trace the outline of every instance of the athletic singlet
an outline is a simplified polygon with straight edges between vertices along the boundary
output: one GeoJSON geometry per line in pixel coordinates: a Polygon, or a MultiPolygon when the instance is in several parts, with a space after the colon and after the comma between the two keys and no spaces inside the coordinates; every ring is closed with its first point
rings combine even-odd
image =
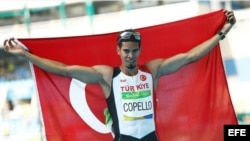
{"type": "Polygon", "coordinates": [[[150,73],[140,70],[139,69],[137,75],[133,76],[129,76],[125,74],[121,71],[119,67],[115,67],[114,70],[111,89],[111,93],[107,100],[108,109],[112,118],[113,124],[112,126],[115,137],[115,141],[157,141],[157,138],[155,132],[154,112],[153,95],[153,83],[152,76],[150,73]]]}

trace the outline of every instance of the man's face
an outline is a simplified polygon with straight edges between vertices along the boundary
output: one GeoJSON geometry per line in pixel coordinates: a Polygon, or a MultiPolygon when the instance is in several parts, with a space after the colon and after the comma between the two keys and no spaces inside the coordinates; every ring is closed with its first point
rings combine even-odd
{"type": "Polygon", "coordinates": [[[120,47],[121,48],[117,47],[117,52],[120,56],[122,61],[122,65],[128,69],[133,69],[137,66],[138,60],[139,54],[140,56],[141,48],[139,47],[139,43],[130,41],[126,42],[122,42],[122,46],[120,47]]]}

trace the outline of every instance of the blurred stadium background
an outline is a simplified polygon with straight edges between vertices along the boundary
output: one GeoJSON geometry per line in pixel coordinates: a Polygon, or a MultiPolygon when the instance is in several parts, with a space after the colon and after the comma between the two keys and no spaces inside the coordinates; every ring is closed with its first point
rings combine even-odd
{"type": "Polygon", "coordinates": [[[40,109],[33,78],[30,70],[29,63],[22,59],[11,55],[4,52],[2,48],[4,39],[11,37],[26,38],[60,37],[67,36],[88,35],[120,31],[129,28],[137,28],[174,21],[202,14],[223,8],[233,10],[237,18],[237,23],[228,35],[226,39],[221,42],[221,48],[230,92],[239,123],[242,124],[250,124],[250,118],[250,48],[248,43],[250,30],[250,1],[214,0],[150,0],[125,0],[115,1],[81,0],[8,0],[0,0],[0,95],[0,140],[9,141],[44,141],[42,122],[39,113],[40,109]]]}

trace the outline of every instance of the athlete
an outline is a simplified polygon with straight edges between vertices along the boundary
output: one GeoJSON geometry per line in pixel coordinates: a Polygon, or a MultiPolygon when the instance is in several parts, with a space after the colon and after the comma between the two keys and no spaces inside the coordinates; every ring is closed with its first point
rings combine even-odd
{"type": "Polygon", "coordinates": [[[219,32],[200,44],[196,46],[188,52],[179,54],[169,58],[163,59],[155,59],[148,62],[142,66],[138,66],[138,61],[141,51],[141,38],[140,34],[134,30],[127,30],[123,31],[118,35],[117,44],[117,52],[121,59],[121,65],[115,68],[104,65],[98,65],[90,67],[74,65],[69,66],[62,63],[37,56],[24,49],[12,38],[8,39],[4,41],[4,50],[15,55],[21,56],[46,71],[60,75],[77,79],[85,83],[98,83],[101,87],[106,99],[109,111],[113,121],[113,129],[115,141],[157,141],[157,138],[154,115],[154,107],[153,98],[154,92],[157,88],[158,81],[161,76],[173,73],[182,67],[201,58],[211,51],[219,41],[225,37],[225,36],[236,22],[235,16],[232,11],[223,10],[227,19],[223,27],[219,32]]]}

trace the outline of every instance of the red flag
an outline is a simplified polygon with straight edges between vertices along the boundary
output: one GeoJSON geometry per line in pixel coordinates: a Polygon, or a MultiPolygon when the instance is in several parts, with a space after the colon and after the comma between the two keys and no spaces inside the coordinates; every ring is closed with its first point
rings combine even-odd
{"type": "MultiPolygon", "coordinates": [[[[207,140],[219,141],[223,140],[223,128],[224,124],[237,124],[237,120],[235,114],[230,97],[225,74],[222,61],[219,44],[210,53],[198,61],[184,67],[175,73],[161,78],[159,84],[156,96],[156,125],[157,131],[160,141],[175,141],[179,140],[200,141],[209,141],[207,140]]],[[[103,112],[106,107],[106,102],[99,86],[91,84],[86,85],[70,78],[60,76],[46,72],[34,66],[34,72],[40,100],[47,141],[76,141],[81,140],[102,141],[112,141],[112,136],[104,125],[105,121],[103,112]]],[[[196,45],[209,38],[217,32],[222,26],[225,20],[224,14],[221,10],[215,12],[174,22],[138,29],[142,36],[142,53],[139,63],[141,65],[152,59],[159,58],[167,58],[176,54],[190,50],[196,45]]],[[[111,33],[98,35],[57,38],[23,39],[18,39],[33,53],[39,56],[59,61],[69,65],[79,65],[90,66],[100,64],[104,64],[114,66],[120,66],[120,59],[116,52],[116,43],[117,33],[111,33]]]]}

